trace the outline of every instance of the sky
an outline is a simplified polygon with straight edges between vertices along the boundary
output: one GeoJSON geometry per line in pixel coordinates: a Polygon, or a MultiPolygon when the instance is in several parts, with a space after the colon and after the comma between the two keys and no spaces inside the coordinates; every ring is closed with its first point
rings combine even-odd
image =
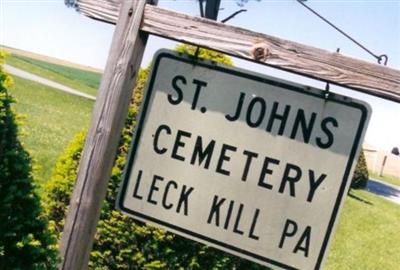
{"type": "MultiPolygon", "coordinates": [[[[65,6],[62,0],[0,0],[0,44],[46,55],[81,64],[104,69],[115,26],[90,19],[65,6]]],[[[294,0],[267,0],[255,1],[250,0],[245,6],[247,12],[240,14],[228,22],[228,24],[240,27],[335,52],[338,47],[343,55],[375,63],[375,59],[307,10],[294,0]]],[[[386,1],[378,0],[308,0],[307,4],[355,38],[377,55],[384,54],[389,56],[388,66],[400,70],[400,0],[386,1]]],[[[369,127],[366,134],[365,141],[389,152],[395,146],[400,147],[400,104],[334,86],[330,86],[332,91],[363,100],[370,104],[373,111],[369,127]]],[[[324,89],[326,83],[313,80],[243,60],[234,58],[235,66],[261,73],[324,89]]],[[[198,3],[194,0],[159,0],[160,7],[192,15],[199,16],[198,3]]],[[[151,37],[147,44],[142,66],[148,66],[155,51],[161,48],[174,48],[177,43],[161,38],[151,37]]],[[[239,9],[235,0],[222,0],[219,19],[223,19],[239,9]]]]}

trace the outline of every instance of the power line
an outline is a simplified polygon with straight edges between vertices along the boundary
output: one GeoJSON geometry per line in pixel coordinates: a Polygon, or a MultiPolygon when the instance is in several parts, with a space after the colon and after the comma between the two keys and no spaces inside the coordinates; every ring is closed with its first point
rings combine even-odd
{"type": "Polygon", "coordinates": [[[383,64],[386,66],[388,61],[388,56],[385,54],[379,55],[379,56],[375,54],[359,42],[328,20],[314,10],[304,3],[307,0],[296,0],[297,2],[310,11],[315,15],[321,19],[332,27],[346,37],[365,51],[375,58],[376,58],[378,63],[381,64],[382,60],[384,60],[383,64]]]}
{"type": "Polygon", "coordinates": [[[237,15],[243,12],[244,12],[248,11],[245,9],[241,9],[237,11],[232,14],[226,18],[220,21],[223,23],[224,23],[235,17],[237,15]]]}

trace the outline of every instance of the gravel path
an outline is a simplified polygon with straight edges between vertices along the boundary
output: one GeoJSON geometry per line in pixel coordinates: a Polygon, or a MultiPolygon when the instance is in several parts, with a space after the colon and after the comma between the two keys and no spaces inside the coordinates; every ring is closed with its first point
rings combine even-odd
{"type": "Polygon", "coordinates": [[[39,83],[71,94],[82,97],[92,100],[96,100],[96,97],[79,91],[79,90],[74,89],[53,81],[44,78],[25,71],[11,66],[9,65],[4,65],[4,69],[9,73],[16,76],[29,80],[34,81],[39,83]]]}

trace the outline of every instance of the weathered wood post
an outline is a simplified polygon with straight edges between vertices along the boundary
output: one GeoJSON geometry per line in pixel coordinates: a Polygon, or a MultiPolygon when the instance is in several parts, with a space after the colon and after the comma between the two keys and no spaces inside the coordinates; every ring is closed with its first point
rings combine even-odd
{"type": "Polygon", "coordinates": [[[136,76],[141,62],[148,35],[139,31],[143,16],[146,3],[157,2],[148,0],[132,0],[122,2],[118,19],[112,42],[109,56],[96,101],[90,129],[86,141],[78,172],[78,176],[70,203],[69,210],[60,245],[60,255],[62,259],[58,269],[69,270],[78,270],[87,268],[90,253],[103,200],[105,195],[121,132],[128,109],[136,76]]]}

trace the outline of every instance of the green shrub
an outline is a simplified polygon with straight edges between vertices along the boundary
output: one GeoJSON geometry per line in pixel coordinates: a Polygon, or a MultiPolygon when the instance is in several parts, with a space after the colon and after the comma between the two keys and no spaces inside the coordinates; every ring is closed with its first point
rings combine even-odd
{"type": "Polygon", "coordinates": [[[351,188],[357,189],[361,189],[366,187],[369,177],[368,170],[365,157],[363,151],[361,150],[356,166],[352,180],[351,184],[351,188]]]}
{"type": "MultiPolygon", "coordinates": [[[[148,75],[148,69],[140,71],[134,92],[134,96],[122,134],[117,156],[108,187],[106,198],[103,205],[89,264],[91,269],[232,269],[266,269],[253,263],[226,254],[209,247],[137,221],[115,210],[115,203],[118,187],[120,183],[128,149],[132,138],[133,129],[136,123],[140,103],[142,99],[144,85],[148,75]]],[[[59,239],[63,224],[68,202],[76,176],[78,163],[82,149],[83,137],[80,133],[74,140],[58,162],[53,176],[49,182],[46,189],[48,194],[47,212],[50,218],[54,222],[55,232],[59,239]]],[[[222,55],[213,52],[212,55],[224,60],[225,63],[231,63],[230,59],[222,55]]],[[[178,50],[189,50],[194,51],[192,46],[179,46],[178,50]]],[[[201,56],[207,57],[205,49],[201,56]]]]}
{"type": "MultiPolygon", "coordinates": [[[[5,74],[0,65],[0,269],[5,270],[10,269],[31,270],[48,269],[55,269],[56,262],[55,240],[48,231],[48,224],[41,212],[42,210],[38,196],[35,191],[32,175],[31,159],[28,153],[23,147],[18,137],[18,129],[16,116],[11,107],[11,105],[14,101],[7,91],[7,87],[11,85],[11,79],[5,74]]],[[[3,61],[5,54],[0,50],[0,61],[3,61]]]]}
{"type": "Polygon", "coordinates": [[[51,180],[46,183],[45,187],[45,191],[48,191],[44,197],[45,213],[50,221],[51,227],[57,237],[61,234],[64,224],[64,219],[67,213],[70,197],[73,186],[77,176],[77,171],[84,143],[85,136],[85,132],[79,132],[75,137],[67,148],[57,161],[51,180]]]}
{"type": "Polygon", "coordinates": [[[211,60],[215,62],[220,63],[231,66],[233,65],[232,59],[221,53],[214,51],[202,48],[196,46],[190,45],[181,44],[176,47],[176,51],[180,53],[186,54],[192,56],[196,53],[197,48],[198,49],[197,56],[198,54],[198,58],[203,59],[211,60]]]}

